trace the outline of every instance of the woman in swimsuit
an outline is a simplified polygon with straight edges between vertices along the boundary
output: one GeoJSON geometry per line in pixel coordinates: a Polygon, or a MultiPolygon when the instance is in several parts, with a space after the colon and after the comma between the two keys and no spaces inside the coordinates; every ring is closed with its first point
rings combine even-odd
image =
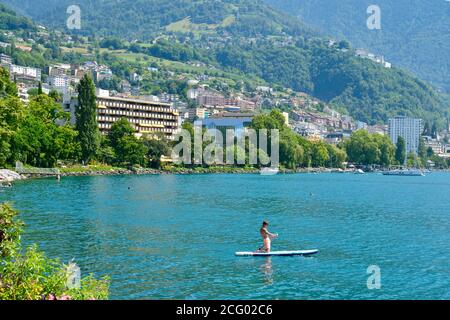
{"type": "Polygon", "coordinates": [[[271,249],[271,240],[279,236],[277,235],[279,234],[273,234],[269,232],[267,228],[268,228],[269,224],[267,221],[264,221],[260,230],[260,233],[263,239],[264,246],[258,250],[264,252],[269,253],[271,249]]]}

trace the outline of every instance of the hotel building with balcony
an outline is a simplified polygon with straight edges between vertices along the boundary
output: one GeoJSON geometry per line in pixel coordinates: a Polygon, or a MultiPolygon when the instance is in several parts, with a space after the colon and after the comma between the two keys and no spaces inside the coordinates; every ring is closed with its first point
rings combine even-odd
{"type": "MultiPolygon", "coordinates": [[[[180,125],[180,120],[179,113],[168,104],[132,98],[111,97],[102,90],[98,90],[96,99],[97,105],[97,119],[100,132],[105,134],[109,132],[113,124],[122,118],[127,119],[136,131],[136,136],[140,137],[144,135],[157,135],[163,133],[169,139],[173,139],[174,135],[178,132],[180,125]]],[[[65,110],[70,109],[72,117],[72,123],[75,123],[75,107],[78,102],[76,98],[71,100],[70,107],[65,106],[65,110]]]]}

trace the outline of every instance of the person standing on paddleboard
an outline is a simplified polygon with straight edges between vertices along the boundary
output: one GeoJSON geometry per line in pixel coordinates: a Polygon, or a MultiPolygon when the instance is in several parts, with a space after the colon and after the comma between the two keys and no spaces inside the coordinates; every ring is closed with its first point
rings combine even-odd
{"type": "Polygon", "coordinates": [[[269,253],[271,249],[271,240],[279,236],[277,235],[279,234],[273,234],[268,231],[268,229],[269,223],[266,221],[264,221],[260,230],[260,233],[263,239],[264,246],[258,250],[264,252],[269,253]]]}

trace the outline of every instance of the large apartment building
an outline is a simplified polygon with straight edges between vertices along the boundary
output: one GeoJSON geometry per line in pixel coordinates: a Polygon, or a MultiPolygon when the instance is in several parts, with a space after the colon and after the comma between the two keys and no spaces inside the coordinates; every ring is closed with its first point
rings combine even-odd
{"type": "Polygon", "coordinates": [[[405,140],[406,144],[406,150],[407,154],[412,153],[417,154],[418,152],[420,135],[421,135],[423,129],[422,120],[400,116],[399,116],[389,120],[389,135],[392,143],[396,144],[400,136],[405,140]]]}
{"type": "Polygon", "coordinates": [[[216,94],[202,94],[204,95],[199,95],[197,98],[197,103],[201,106],[223,106],[226,104],[226,100],[223,96],[216,94]]]}
{"type": "MultiPolygon", "coordinates": [[[[180,123],[180,118],[178,112],[172,108],[170,104],[163,103],[130,98],[112,97],[101,90],[97,93],[97,119],[99,126],[99,130],[103,133],[108,133],[115,122],[122,118],[126,119],[134,126],[137,136],[152,135],[163,133],[168,139],[172,139],[179,129],[180,123]]],[[[70,106],[70,111],[72,115],[72,122],[75,123],[75,107],[78,100],[72,99],[70,106]]]]}
{"type": "Polygon", "coordinates": [[[99,125],[100,132],[109,132],[113,123],[122,118],[126,118],[135,128],[138,135],[164,133],[169,140],[177,131],[179,127],[179,116],[178,112],[172,109],[171,105],[162,103],[135,99],[97,96],[98,115],[97,118],[99,125]]]}

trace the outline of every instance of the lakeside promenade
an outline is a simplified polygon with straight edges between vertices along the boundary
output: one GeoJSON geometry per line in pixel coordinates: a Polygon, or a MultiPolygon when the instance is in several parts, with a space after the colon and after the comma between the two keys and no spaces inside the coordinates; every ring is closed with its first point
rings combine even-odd
{"type": "MultiPolygon", "coordinates": [[[[172,174],[185,175],[218,174],[261,174],[261,170],[257,168],[233,167],[222,166],[224,167],[195,167],[191,168],[179,167],[173,167],[169,169],[152,169],[146,168],[130,169],[122,168],[100,169],[85,167],[82,169],[61,171],[60,177],[95,176],[135,175],[168,175],[172,174]]],[[[326,168],[302,168],[292,169],[280,168],[278,174],[309,174],[329,173],[354,174],[358,173],[356,169],[326,168]]],[[[55,177],[53,175],[34,175],[20,174],[14,171],[6,169],[0,169],[0,183],[5,182],[12,182],[22,180],[45,178],[55,177]]],[[[449,169],[427,169],[427,172],[446,172],[450,171],[449,169]]],[[[363,173],[380,173],[384,170],[376,170],[374,171],[368,171],[363,173]]]]}

